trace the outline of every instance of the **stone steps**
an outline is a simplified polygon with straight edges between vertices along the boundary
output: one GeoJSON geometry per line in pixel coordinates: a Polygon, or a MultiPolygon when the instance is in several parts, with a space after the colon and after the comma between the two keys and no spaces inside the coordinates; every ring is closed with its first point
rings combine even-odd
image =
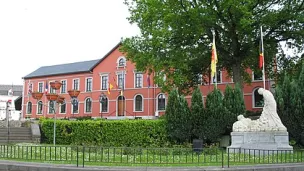
{"type": "Polygon", "coordinates": [[[32,142],[32,135],[31,130],[30,128],[20,127],[11,127],[13,128],[9,128],[9,135],[8,132],[8,128],[0,128],[0,143],[3,144],[8,143],[8,139],[9,141],[9,143],[19,143],[23,142],[27,143],[32,142]]]}

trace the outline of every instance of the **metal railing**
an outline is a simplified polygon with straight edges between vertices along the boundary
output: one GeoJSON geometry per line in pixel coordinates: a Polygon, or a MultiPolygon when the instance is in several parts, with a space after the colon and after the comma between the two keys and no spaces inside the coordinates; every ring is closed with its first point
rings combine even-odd
{"type": "Polygon", "coordinates": [[[0,145],[0,158],[4,159],[24,161],[33,161],[47,163],[70,164],[83,167],[86,165],[93,165],[97,166],[108,165],[114,165],[135,166],[133,165],[168,166],[176,165],[183,166],[215,166],[228,167],[236,165],[272,164],[279,163],[302,163],[304,158],[302,150],[295,150],[291,151],[287,150],[260,150],[256,149],[246,150],[235,149],[209,148],[196,149],[190,148],[153,148],[107,147],[103,147],[97,146],[93,147],[83,146],[28,146],[6,145],[0,145]]]}

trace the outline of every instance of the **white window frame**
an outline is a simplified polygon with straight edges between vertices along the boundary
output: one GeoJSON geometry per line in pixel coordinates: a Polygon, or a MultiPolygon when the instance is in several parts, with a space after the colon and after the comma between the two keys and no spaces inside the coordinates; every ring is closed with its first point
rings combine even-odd
{"type": "Polygon", "coordinates": [[[62,93],[62,85],[60,89],[60,94],[67,94],[67,79],[64,79],[60,81],[62,84],[62,81],[65,81],[65,91],[66,92],[62,93]]]}
{"type": "Polygon", "coordinates": [[[85,97],[84,104],[84,113],[87,114],[91,114],[93,110],[93,101],[91,97],[87,97],[86,99],[85,97]],[[85,111],[87,110],[87,104],[86,103],[87,99],[90,99],[91,101],[91,111],[89,112],[85,111]]]}
{"type": "Polygon", "coordinates": [[[94,92],[93,91],[93,77],[86,77],[85,80],[85,92],[94,92]],[[87,89],[88,78],[89,79],[91,79],[91,90],[89,91],[87,89]]]}
{"type": "Polygon", "coordinates": [[[252,94],[252,108],[259,109],[263,108],[263,106],[261,107],[255,106],[255,94],[254,94],[256,90],[257,92],[259,88],[260,88],[262,87],[257,87],[253,89],[252,94]]]}
{"type": "MultiPolygon", "coordinates": [[[[219,73],[220,73],[220,82],[218,82],[217,78],[217,74],[216,77],[217,84],[219,84],[223,83],[222,75],[223,77],[223,75],[221,70],[217,70],[216,74],[219,73]]],[[[215,83],[212,77],[211,81],[212,79],[212,84],[216,84],[215,83]]]]}
{"type": "Polygon", "coordinates": [[[50,85],[51,82],[55,82],[55,80],[52,80],[48,82],[48,93],[56,93],[57,90],[53,89],[50,85]],[[54,90],[54,92],[51,92],[51,90],[54,90]]]}
{"type": "Polygon", "coordinates": [[[30,100],[29,102],[28,100],[26,108],[26,113],[27,115],[31,115],[33,112],[33,104],[30,100]],[[30,102],[31,104],[31,112],[30,113],[28,112],[29,104],[30,102]]]}
{"type": "Polygon", "coordinates": [[[61,111],[61,107],[64,105],[60,105],[59,108],[59,114],[65,114],[67,113],[67,104],[65,99],[63,103],[65,106],[65,112],[63,113],[61,111]]]}
{"type": "Polygon", "coordinates": [[[125,68],[126,66],[127,61],[125,57],[124,56],[120,56],[117,60],[116,62],[117,66],[117,68],[125,68]],[[119,62],[122,58],[124,61],[124,65],[122,66],[119,65],[119,62]]]}
{"type": "Polygon", "coordinates": [[[100,77],[100,84],[101,82],[100,86],[100,90],[105,91],[107,91],[109,82],[109,74],[101,74],[100,77]],[[107,77],[106,86],[105,84],[106,89],[102,89],[103,87],[103,79],[101,78],[106,77],[107,77]]]}
{"type": "Polygon", "coordinates": [[[119,80],[118,75],[120,75],[120,73],[123,77],[123,86],[125,91],[126,87],[125,84],[126,86],[125,82],[126,84],[126,71],[118,71],[120,72],[116,72],[116,84],[118,88],[118,89],[122,89],[122,87],[119,87],[119,80]]]}
{"type": "Polygon", "coordinates": [[[144,110],[144,98],[142,94],[136,94],[133,99],[133,103],[134,101],[133,106],[133,112],[143,112],[144,110]],[[141,96],[142,98],[142,105],[141,103],[142,107],[142,110],[138,111],[136,109],[136,98],[137,96],[141,96]]]}
{"type": "Polygon", "coordinates": [[[156,97],[156,111],[165,111],[166,110],[167,98],[165,94],[163,93],[159,93],[156,97]],[[165,101],[165,109],[163,110],[158,110],[158,100],[160,95],[164,95],[165,101]]]}
{"type": "Polygon", "coordinates": [[[107,97],[107,111],[106,112],[102,112],[102,104],[101,102],[99,108],[100,106],[99,111],[101,114],[105,113],[109,113],[109,99],[107,95],[106,99],[107,97]]]}
{"type": "Polygon", "coordinates": [[[75,114],[79,114],[80,105],[80,101],[78,101],[78,112],[76,113],[74,112],[73,114],[73,104],[71,103],[70,102],[71,106],[71,113],[70,111],[72,117],[74,113],[75,114]]]}
{"type": "Polygon", "coordinates": [[[43,113],[43,103],[42,100],[38,100],[40,101],[37,101],[36,112],[37,115],[42,115],[43,113]],[[39,106],[39,102],[41,102],[42,104],[42,108],[41,113],[38,113],[39,106]]]}
{"type": "Polygon", "coordinates": [[[56,106],[57,108],[56,103],[57,102],[53,101],[54,105],[55,110],[54,108],[54,113],[50,113],[50,105],[51,101],[49,101],[48,104],[48,109],[47,114],[52,114],[53,116],[56,112],[56,106]]]}
{"type": "Polygon", "coordinates": [[[134,72],[134,88],[143,88],[143,73],[141,72],[134,72]],[[136,87],[136,80],[137,82],[136,76],[137,74],[141,74],[141,82],[140,87],[136,87]]]}
{"type": "Polygon", "coordinates": [[[37,92],[38,92],[42,93],[44,92],[44,82],[38,82],[37,92]],[[43,91],[40,92],[39,89],[39,85],[42,84],[42,89],[41,90],[43,91]]]}
{"type": "Polygon", "coordinates": [[[72,89],[74,89],[74,80],[78,80],[78,86],[76,90],[80,90],[80,79],[78,78],[74,78],[72,84],[72,89]]]}

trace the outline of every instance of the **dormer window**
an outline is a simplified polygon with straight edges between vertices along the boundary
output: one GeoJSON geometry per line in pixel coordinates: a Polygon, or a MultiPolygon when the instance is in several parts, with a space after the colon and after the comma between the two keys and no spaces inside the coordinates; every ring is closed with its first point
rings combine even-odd
{"type": "Polygon", "coordinates": [[[120,57],[119,59],[118,57],[117,63],[118,67],[125,67],[126,65],[126,61],[125,57],[120,57]]]}

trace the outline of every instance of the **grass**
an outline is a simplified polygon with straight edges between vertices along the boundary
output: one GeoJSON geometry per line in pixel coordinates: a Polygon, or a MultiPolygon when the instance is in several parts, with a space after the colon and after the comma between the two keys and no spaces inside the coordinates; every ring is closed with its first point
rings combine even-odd
{"type": "Polygon", "coordinates": [[[198,153],[193,152],[193,149],[189,148],[121,148],[111,147],[107,148],[103,147],[63,146],[59,146],[27,144],[18,144],[14,145],[4,145],[0,146],[0,158],[7,160],[25,161],[45,163],[68,164],[76,165],[105,166],[210,166],[245,165],[263,164],[286,163],[298,163],[304,161],[304,156],[302,150],[295,151],[292,153],[285,152],[284,154],[277,151],[268,151],[263,155],[257,153],[259,152],[252,152],[251,154],[231,153],[228,154],[225,150],[217,148],[205,148],[202,152],[198,153]]]}

